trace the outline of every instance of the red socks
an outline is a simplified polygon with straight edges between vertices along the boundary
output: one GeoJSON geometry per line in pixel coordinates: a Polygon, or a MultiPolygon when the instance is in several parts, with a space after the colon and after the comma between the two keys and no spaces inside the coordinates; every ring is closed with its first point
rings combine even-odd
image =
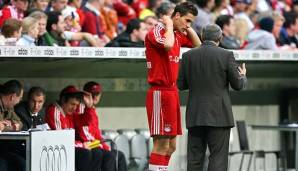
{"type": "Polygon", "coordinates": [[[166,156],[154,153],[151,153],[149,163],[149,171],[168,171],[168,166],[170,158],[170,156],[166,156]]]}

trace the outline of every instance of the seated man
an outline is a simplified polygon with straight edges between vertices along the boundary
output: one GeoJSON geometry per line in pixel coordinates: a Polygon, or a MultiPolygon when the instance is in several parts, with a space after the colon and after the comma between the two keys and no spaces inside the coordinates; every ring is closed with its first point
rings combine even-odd
{"type": "Polygon", "coordinates": [[[84,85],[84,90],[92,95],[92,103],[93,101],[92,107],[85,110],[86,109],[85,105],[81,103],[78,109],[78,113],[79,114],[75,115],[77,119],[75,119],[76,131],[77,135],[76,137],[81,141],[87,143],[91,143],[99,139],[100,143],[100,144],[99,148],[103,150],[103,153],[112,153],[116,159],[116,155],[118,152],[118,171],[127,171],[127,167],[125,158],[124,154],[120,151],[113,150],[110,152],[111,149],[109,147],[104,141],[105,141],[101,134],[101,132],[99,128],[99,120],[97,115],[96,106],[100,101],[102,89],[100,84],[92,81],[90,81],[84,85]]]}
{"type": "MultiPolygon", "coordinates": [[[[23,95],[23,86],[19,81],[15,80],[10,80],[0,86],[0,132],[20,131],[22,127],[22,124],[19,118],[15,113],[13,109],[15,105],[19,102],[23,95]]],[[[25,171],[25,160],[19,152],[21,148],[18,144],[20,143],[15,143],[15,141],[10,142],[0,141],[0,164],[1,170],[5,168],[9,171],[25,171]]]]}
{"type": "MultiPolygon", "coordinates": [[[[76,112],[76,110],[81,101],[84,101],[87,109],[91,108],[92,104],[92,100],[90,95],[83,95],[83,92],[81,92],[74,86],[67,86],[61,91],[59,101],[55,103],[50,105],[46,110],[46,115],[45,120],[49,125],[51,129],[56,130],[75,128],[74,119],[74,115],[76,112]]],[[[76,140],[75,143],[76,146],[75,151],[75,166],[77,171],[100,171],[98,170],[105,171],[115,171],[116,162],[114,158],[105,156],[100,149],[96,148],[90,149],[88,145],[76,140]],[[108,166],[105,170],[102,167],[103,163],[108,166]]]]}
{"type": "Polygon", "coordinates": [[[44,124],[44,113],[43,106],[46,98],[44,90],[40,87],[33,87],[29,90],[28,95],[28,100],[23,102],[19,104],[15,107],[15,111],[21,120],[23,124],[23,126],[22,130],[27,130],[31,128],[36,128],[37,125],[41,125],[44,124]]]}

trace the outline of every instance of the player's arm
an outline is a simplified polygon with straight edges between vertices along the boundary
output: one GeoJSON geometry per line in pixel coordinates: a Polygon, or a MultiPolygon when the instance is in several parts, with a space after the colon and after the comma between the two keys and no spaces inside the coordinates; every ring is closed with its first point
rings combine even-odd
{"type": "Polygon", "coordinates": [[[200,38],[199,37],[195,31],[192,27],[188,27],[186,31],[187,33],[187,35],[193,44],[194,47],[199,47],[201,44],[200,38]]]}
{"type": "Polygon", "coordinates": [[[172,19],[168,16],[164,15],[161,19],[162,21],[165,25],[165,29],[166,31],[164,35],[165,36],[164,47],[168,52],[174,45],[175,39],[173,27],[173,23],[172,19]]]}

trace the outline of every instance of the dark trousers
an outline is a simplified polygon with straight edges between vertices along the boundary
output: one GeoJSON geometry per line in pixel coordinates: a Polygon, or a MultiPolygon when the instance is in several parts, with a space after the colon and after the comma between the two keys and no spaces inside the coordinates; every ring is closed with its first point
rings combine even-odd
{"type": "Polygon", "coordinates": [[[1,171],[2,171],[2,168],[5,171],[5,170],[10,171],[25,171],[26,169],[26,162],[25,158],[24,158],[20,155],[16,153],[12,152],[2,152],[5,154],[1,154],[0,159],[0,167],[1,171]]]}
{"type": "Polygon", "coordinates": [[[188,129],[188,135],[187,158],[187,171],[203,171],[204,162],[207,146],[207,144],[210,152],[208,168],[208,171],[227,171],[228,165],[229,138],[230,138],[230,127],[217,127],[199,126],[197,127],[193,127],[188,129]]]}
{"type": "Polygon", "coordinates": [[[126,160],[124,153],[118,150],[111,150],[112,153],[117,160],[117,171],[127,171],[127,167],[126,160]]]}
{"type": "Polygon", "coordinates": [[[90,150],[82,148],[75,148],[75,170],[78,171],[84,171],[88,170],[93,171],[100,171],[101,169],[102,159],[102,155],[101,151],[97,150],[90,150]]]}

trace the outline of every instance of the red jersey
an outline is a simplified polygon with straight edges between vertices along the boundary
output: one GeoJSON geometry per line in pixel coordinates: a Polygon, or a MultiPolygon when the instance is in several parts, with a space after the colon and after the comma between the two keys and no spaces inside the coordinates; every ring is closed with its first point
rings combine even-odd
{"type": "Polygon", "coordinates": [[[165,27],[162,23],[158,23],[146,36],[145,41],[147,66],[148,70],[148,82],[151,86],[170,87],[176,87],[176,83],[178,76],[179,63],[180,53],[180,47],[182,46],[193,47],[192,43],[188,37],[184,34],[178,31],[174,31],[175,39],[174,45],[171,50],[167,51],[164,47],[165,35],[165,27]]]}
{"type": "MultiPolygon", "coordinates": [[[[59,130],[73,128],[73,129],[75,128],[74,119],[74,115],[72,114],[65,114],[63,110],[59,104],[57,103],[53,103],[55,104],[51,104],[46,110],[46,113],[45,120],[48,124],[51,129],[54,130],[59,130]]],[[[75,141],[75,146],[78,147],[83,147],[83,143],[80,141],[75,141]]]]}
{"type": "Polygon", "coordinates": [[[78,114],[74,115],[74,120],[76,127],[76,133],[77,139],[83,142],[93,141],[96,140],[100,140],[102,146],[100,147],[106,150],[109,150],[109,146],[103,142],[104,140],[99,129],[99,123],[96,110],[95,108],[86,108],[84,104],[80,104],[77,111],[78,111],[78,114]]]}
{"type": "Polygon", "coordinates": [[[13,6],[10,5],[5,7],[0,11],[0,27],[2,27],[5,21],[6,20],[10,18],[19,19],[17,20],[22,20],[24,16],[24,13],[23,12],[19,12],[16,8],[17,7],[13,6]]]}

